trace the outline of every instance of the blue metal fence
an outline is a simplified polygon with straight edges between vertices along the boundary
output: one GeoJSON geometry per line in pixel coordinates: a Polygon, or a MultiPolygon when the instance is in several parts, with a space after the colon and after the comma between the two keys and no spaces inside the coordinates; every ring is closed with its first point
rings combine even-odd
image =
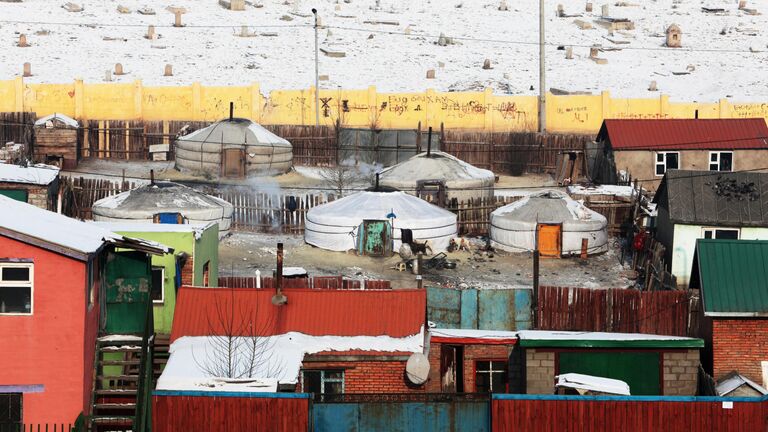
{"type": "Polygon", "coordinates": [[[524,330],[532,328],[531,302],[532,290],[523,288],[519,289],[478,289],[472,288],[463,290],[448,288],[439,288],[429,287],[427,291],[428,303],[428,320],[434,322],[438,327],[445,328],[480,329],[487,330],[524,330]]]}

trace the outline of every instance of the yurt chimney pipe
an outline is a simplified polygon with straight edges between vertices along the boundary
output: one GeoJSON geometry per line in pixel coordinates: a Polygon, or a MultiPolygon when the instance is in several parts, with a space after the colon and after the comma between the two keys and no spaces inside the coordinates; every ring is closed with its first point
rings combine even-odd
{"type": "Polygon", "coordinates": [[[150,171],[150,184],[153,185],[155,184],[154,175],[154,171],[152,168],[150,171]]]}
{"type": "Polygon", "coordinates": [[[283,265],[283,257],[284,259],[283,250],[283,243],[281,242],[277,244],[277,262],[275,280],[276,293],[279,297],[282,293],[283,265]]]}
{"type": "Polygon", "coordinates": [[[379,187],[380,173],[377,172],[375,176],[375,191],[379,192],[379,187]]]}
{"type": "Polygon", "coordinates": [[[229,120],[232,121],[233,119],[234,103],[232,102],[230,102],[229,111],[229,120]]]}
{"type": "Polygon", "coordinates": [[[432,127],[430,126],[428,130],[428,134],[427,153],[427,157],[430,157],[431,153],[432,135],[432,127]]]}

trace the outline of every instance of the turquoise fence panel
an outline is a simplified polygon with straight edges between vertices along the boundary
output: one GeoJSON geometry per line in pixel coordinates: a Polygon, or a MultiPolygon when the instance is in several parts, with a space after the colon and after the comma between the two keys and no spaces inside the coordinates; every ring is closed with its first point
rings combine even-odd
{"type": "Polygon", "coordinates": [[[532,290],[528,289],[516,289],[514,299],[515,325],[515,330],[528,330],[533,328],[532,309],[532,290]]]}
{"type": "Polygon", "coordinates": [[[438,327],[445,328],[461,328],[461,291],[453,289],[428,287],[427,290],[428,320],[435,323],[438,327]]]}
{"type": "Polygon", "coordinates": [[[460,328],[465,329],[474,329],[478,328],[478,290],[474,289],[461,290],[461,300],[460,304],[461,308],[461,323],[460,328]]]}
{"type": "Polygon", "coordinates": [[[478,307],[479,311],[478,318],[478,328],[485,330],[516,330],[514,302],[515,290],[500,289],[488,290],[478,290],[478,307]]]}
{"type": "Polygon", "coordinates": [[[428,310],[428,320],[434,322],[438,327],[445,328],[477,329],[492,330],[523,330],[532,328],[532,314],[531,307],[532,291],[528,289],[481,289],[471,288],[462,290],[451,288],[441,288],[429,287],[427,292],[428,310]]]}

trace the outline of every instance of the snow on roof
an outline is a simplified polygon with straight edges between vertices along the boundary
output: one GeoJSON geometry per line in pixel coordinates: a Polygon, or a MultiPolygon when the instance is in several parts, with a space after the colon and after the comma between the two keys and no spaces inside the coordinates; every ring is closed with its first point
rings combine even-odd
{"type": "Polygon", "coordinates": [[[513,331],[489,330],[467,329],[456,329],[434,328],[429,330],[433,341],[439,342],[441,340],[458,342],[462,340],[467,342],[486,343],[500,342],[512,344],[516,342],[517,338],[517,332],[513,331]]]}
{"type": "Polygon", "coordinates": [[[0,206],[3,210],[0,214],[0,227],[70,249],[84,253],[94,253],[105,243],[123,239],[123,237],[103,228],[42,209],[26,203],[0,196],[0,206]]]}
{"type": "Polygon", "coordinates": [[[633,193],[634,188],[631,186],[605,185],[584,186],[580,185],[572,185],[567,188],[569,195],[611,195],[625,197],[631,197],[633,193]]]}
{"type": "Polygon", "coordinates": [[[746,377],[736,372],[732,372],[727,376],[719,381],[716,386],[716,391],[719,396],[726,396],[743,385],[747,385],[763,395],[768,395],[768,390],[746,377]]]}
{"type": "Polygon", "coordinates": [[[623,341],[636,341],[640,340],[649,341],[692,340],[695,340],[695,338],[637,333],[623,333],[603,332],[581,331],[557,331],[535,330],[522,330],[517,332],[518,335],[521,340],[583,340],[587,339],[592,340],[623,341]]]}
{"type": "Polygon", "coordinates": [[[478,168],[450,154],[438,151],[433,151],[429,155],[425,152],[413,156],[407,160],[385,169],[380,172],[381,180],[387,180],[391,178],[398,178],[414,182],[420,179],[441,179],[450,180],[459,179],[463,180],[478,179],[484,179],[491,180],[495,179],[495,174],[489,170],[478,168]]]}
{"type": "Polygon", "coordinates": [[[556,387],[565,387],[579,390],[594,391],[619,395],[630,395],[630,387],[626,382],[619,380],[574,373],[560,374],[556,377],[557,381],[556,387]]]}
{"type": "Polygon", "coordinates": [[[554,331],[532,330],[523,330],[518,332],[519,344],[524,347],[552,347],[619,348],[703,348],[705,342],[701,339],[677,336],[671,336],[636,333],[618,333],[583,331],[554,331]]]}
{"type": "Polygon", "coordinates": [[[563,222],[569,219],[575,221],[594,221],[598,223],[607,223],[607,219],[600,214],[588,208],[579,201],[573,199],[565,192],[554,190],[546,190],[530,194],[516,201],[501,207],[492,212],[492,217],[504,217],[541,222],[563,222]]]}
{"type": "Polygon", "coordinates": [[[194,233],[195,239],[200,239],[204,231],[215,225],[215,222],[209,222],[205,224],[162,224],[154,223],[149,220],[136,220],[136,222],[103,222],[89,221],[87,223],[96,225],[114,232],[125,232],[129,233],[144,232],[162,233],[171,232],[189,232],[194,233]]]}
{"type": "Polygon", "coordinates": [[[0,182],[22,183],[27,184],[44,185],[48,185],[58,177],[59,171],[58,167],[42,164],[38,164],[28,167],[24,167],[12,164],[0,163],[0,182]]]}
{"type": "Polygon", "coordinates": [[[297,382],[304,355],[328,351],[343,351],[356,350],[397,353],[400,355],[404,352],[414,353],[423,351],[423,337],[424,327],[419,333],[401,338],[386,336],[312,336],[297,332],[293,332],[267,337],[234,337],[234,358],[238,359],[234,375],[240,378],[239,382],[215,376],[212,369],[224,359],[220,346],[221,338],[208,336],[182,337],[174,341],[169,350],[170,356],[164,370],[157,383],[157,390],[239,391],[252,392],[256,386],[262,391],[275,391],[277,382],[293,384],[297,382]],[[260,358],[249,378],[245,368],[249,362],[249,352],[254,346],[258,347],[260,358]]]}
{"type": "Polygon", "coordinates": [[[79,124],[77,121],[70,117],[60,113],[53,113],[37,120],[34,124],[34,126],[44,126],[48,127],[47,123],[52,120],[57,120],[72,128],[78,128],[79,124]]]}

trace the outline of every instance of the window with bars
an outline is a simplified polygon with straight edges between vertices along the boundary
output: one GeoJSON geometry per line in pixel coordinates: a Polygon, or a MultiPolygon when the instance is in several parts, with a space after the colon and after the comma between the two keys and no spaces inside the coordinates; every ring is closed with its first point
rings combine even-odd
{"type": "Polygon", "coordinates": [[[490,360],[488,361],[477,361],[475,365],[475,385],[477,393],[490,393],[492,392],[499,393],[507,391],[508,377],[508,360],[490,360]]]}
{"type": "Polygon", "coordinates": [[[679,152],[657,152],[655,156],[656,157],[655,164],[655,174],[658,176],[663,176],[667,170],[672,169],[679,169],[680,165],[680,156],[679,152]]]}
{"type": "Polygon", "coordinates": [[[26,314],[31,315],[33,312],[33,263],[18,263],[0,262],[0,314],[26,314]]]}
{"type": "Polygon", "coordinates": [[[709,152],[709,171],[724,171],[728,172],[733,171],[733,152],[727,151],[720,152],[709,152]]]}
{"type": "Polygon", "coordinates": [[[340,394],[344,393],[344,370],[303,370],[302,389],[303,393],[328,394],[340,394]]]}

